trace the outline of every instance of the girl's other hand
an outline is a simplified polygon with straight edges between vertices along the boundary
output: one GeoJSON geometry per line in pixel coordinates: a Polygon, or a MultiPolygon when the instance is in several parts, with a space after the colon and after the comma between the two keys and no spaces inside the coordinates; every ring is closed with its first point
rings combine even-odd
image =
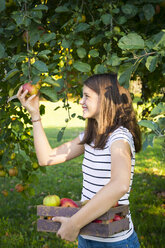
{"type": "Polygon", "coordinates": [[[21,103],[23,107],[24,106],[25,107],[32,117],[33,118],[39,117],[39,95],[37,94],[38,95],[33,95],[29,97],[27,97],[28,91],[28,90],[23,91],[23,87],[21,86],[18,91],[17,96],[17,97],[21,103]]]}
{"type": "Polygon", "coordinates": [[[61,238],[62,239],[64,239],[71,242],[75,241],[80,231],[74,224],[73,222],[72,224],[72,220],[71,218],[63,217],[53,217],[52,220],[56,222],[60,222],[61,224],[60,228],[57,233],[57,236],[61,238]]]}

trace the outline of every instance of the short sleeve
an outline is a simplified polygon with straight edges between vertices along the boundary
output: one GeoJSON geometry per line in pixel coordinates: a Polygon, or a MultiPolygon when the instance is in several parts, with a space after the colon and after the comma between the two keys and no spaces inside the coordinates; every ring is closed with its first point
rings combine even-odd
{"type": "Polygon", "coordinates": [[[80,141],[82,141],[84,136],[84,132],[81,132],[79,135],[80,141]]]}
{"type": "Polygon", "coordinates": [[[109,143],[109,147],[111,147],[112,143],[118,140],[123,140],[127,141],[130,146],[132,157],[136,156],[135,155],[135,150],[133,138],[132,134],[131,134],[127,128],[121,127],[117,129],[110,135],[109,143]]]}

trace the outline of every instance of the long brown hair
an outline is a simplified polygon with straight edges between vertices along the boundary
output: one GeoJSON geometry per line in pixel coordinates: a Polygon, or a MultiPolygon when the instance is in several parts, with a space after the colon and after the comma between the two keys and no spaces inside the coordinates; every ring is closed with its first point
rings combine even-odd
{"type": "Polygon", "coordinates": [[[133,136],[135,147],[136,152],[139,152],[141,148],[141,138],[140,129],[137,123],[136,116],[132,104],[132,100],[130,95],[128,91],[118,83],[117,79],[117,75],[112,73],[108,73],[104,74],[96,74],[88,78],[83,84],[88,87],[97,93],[100,97],[100,110],[98,123],[94,118],[88,118],[84,137],[80,144],[85,144],[85,143],[89,144],[94,140],[94,147],[103,149],[104,148],[110,133],[111,133],[119,127],[122,126],[126,128],[130,131],[133,136]]]}

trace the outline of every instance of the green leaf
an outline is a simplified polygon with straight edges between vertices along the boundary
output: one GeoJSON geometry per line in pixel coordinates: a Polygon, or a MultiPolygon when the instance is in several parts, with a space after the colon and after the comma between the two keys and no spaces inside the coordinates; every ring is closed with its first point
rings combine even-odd
{"type": "Polygon", "coordinates": [[[54,33],[49,33],[45,34],[41,36],[40,41],[41,43],[45,43],[55,39],[56,38],[56,34],[54,33]]]}
{"type": "Polygon", "coordinates": [[[99,52],[96,50],[94,49],[89,51],[89,55],[92,57],[98,57],[99,56],[99,52]]]}
{"type": "Polygon", "coordinates": [[[31,66],[34,66],[38,71],[43,72],[47,72],[48,70],[48,69],[47,65],[43,62],[38,60],[39,61],[37,61],[31,66]]]}
{"type": "Polygon", "coordinates": [[[45,11],[43,10],[47,11],[48,9],[49,8],[45,5],[41,4],[39,5],[38,5],[34,8],[31,10],[36,11],[45,11]]]}
{"type": "Polygon", "coordinates": [[[41,23],[41,19],[43,15],[42,12],[43,11],[38,11],[40,10],[36,11],[31,11],[31,16],[33,20],[34,21],[39,24],[41,23]]]}
{"type": "Polygon", "coordinates": [[[165,117],[162,118],[162,117],[158,119],[158,124],[160,129],[164,130],[165,126],[165,117]]]}
{"type": "Polygon", "coordinates": [[[23,128],[23,123],[19,121],[17,119],[13,121],[11,125],[12,129],[16,134],[21,133],[21,131],[22,131],[24,127],[23,128]]]}
{"type": "Polygon", "coordinates": [[[42,87],[40,90],[40,91],[44,97],[48,100],[53,101],[51,102],[55,102],[59,99],[57,99],[57,95],[56,91],[54,87],[42,87]]]}
{"type": "Polygon", "coordinates": [[[149,146],[153,147],[153,142],[156,135],[152,133],[151,133],[147,135],[146,134],[146,138],[144,142],[143,143],[143,150],[147,150],[145,149],[149,146]]]}
{"type": "Polygon", "coordinates": [[[129,83],[132,72],[134,68],[134,67],[131,63],[127,63],[125,64],[124,64],[119,67],[118,74],[118,79],[119,83],[127,88],[129,87],[129,83]]]}
{"type": "Polygon", "coordinates": [[[77,49],[77,53],[79,57],[80,58],[84,58],[86,55],[86,50],[84,48],[80,47],[77,49]]]}
{"type": "Polygon", "coordinates": [[[21,25],[24,24],[24,16],[23,12],[19,11],[15,11],[12,13],[12,17],[15,21],[18,27],[19,26],[21,25]]]}
{"type": "Polygon", "coordinates": [[[50,57],[46,56],[52,52],[49,50],[44,50],[38,53],[38,57],[48,60],[50,59],[48,58],[50,57]]]}
{"type": "Polygon", "coordinates": [[[65,6],[60,6],[56,8],[55,11],[55,12],[60,13],[68,12],[70,10],[65,6]]]}
{"type": "Polygon", "coordinates": [[[84,40],[82,39],[77,39],[79,40],[75,40],[75,42],[74,42],[77,47],[82,46],[84,42],[84,40]]]}
{"type": "Polygon", "coordinates": [[[57,139],[58,142],[62,140],[64,134],[65,128],[64,126],[63,128],[60,128],[62,129],[58,132],[57,139]]]}
{"type": "Polygon", "coordinates": [[[72,41],[70,40],[63,39],[62,42],[61,46],[64,48],[70,48],[70,47],[72,43],[72,41]]]}
{"type": "Polygon", "coordinates": [[[159,103],[156,107],[154,107],[150,114],[151,116],[164,115],[165,113],[165,103],[163,102],[159,103]]]}
{"type": "Polygon", "coordinates": [[[156,56],[149,56],[146,61],[146,65],[145,63],[147,69],[151,72],[152,72],[156,69],[157,61],[158,57],[156,56]]]}
{"type": "Polygon", "coordinates": [[[151,40],[154,44],[154,45],[153,49],[156,50],[158,50],[163,49],[164,51],[165,45],[165,30],[163,30],[157,34],[152,36],[151,39],[151,40]]]}
{"type": "Polygon", "coordinates": [[[148,20],[149,21],[150,19],[151,21],[151,19],[154,15],[155,14],[155,10],[152,4],[147,4],[143,6],[143,9],[144,15],[147,21],[148,20]]]}
{"type": "Polygon", "coordinates": [[[33,29],[29,31],[30,43],[31,46],[33,47],[40,38],[40,35],[38,31],[39,30],[33,29]]]}
{"type": "Polygon", "coordinates": [[[126,15],[128,15],[132,17],[136,15],[138,11],[137,7],[135,5],[131,4],[124,4],[126,5],[122,5],[121,10],[122,8],[122,12],[126,15]]]}
{"type": "Polygon", "coordinates": [[[89,43],[91,44],[89,45],[94,45],[100,42],[104,36],[103,34],[100,34],[96,36],[91,39],[90,39],[89,43]]]}
{"type": "Polygon", "coordinates": [[[101,16],[101,18],[102,22],[106,25],[109,25],[110,24],[112,19],[112,15],[110,14],[105,14],[101,16]]]}
{"type": "Polygon", "coordinates": [[[20,71],[18,69],[14,69],[10,71],[9,71],[3,80],[3,81],[7,81],[8,80],[18,73],[20,71]]]}
{"type": "Polygon", "coordinates": [[[121,62],[119,57],[118,57],[116,53],[113,53],[110,58],[110,59],[107,60],[107,64],[112,66],[116,66],[120,65],[121,62]]]}
{"type": "Polygon", "coordinates": [[[118,45],[121,49],[125,50],[129,50],[144,49],[144,41],[141,36],[136,33],[129,33],[129,34],[123,37],[119,40],[118,45]]]}
{"type": "Polygon", "coordinates": [[[80,61],[76,61],[73,63],[73,67],[77,70],[81,72],[89,72],[91,69],[90,65],[86,63],[84,63],[80,61]]]}
{"type": "Polygon", "coordinates": [[[0,43],[0,58],[4,58],[3,57],[5,53],[5,49],[4,46],[0,43]]]}
{"type": "MultiPolygon", "coordinates": [[[[49,76],[47,76],[44,80],[43,78],[43,82],[47,83],[53,86],[60,87],[60,82],[57,80],[55,80],[49,76]]],[[[62,80],[63,80],[63,79],[62,78],[62,80]]]]}
{"type": "Polygon", "coordinates": [[[4,8],[6,7],[5,4],[6,1],[5,0],[1,0],[0,3],[0,12],[1,12],[6,9],[4,8]]]}
{"type": "Polygon", "coordinates": [[[127,18],[124,16],[119,16],[116,21],[118,21],[116,22],[120,25],[122,25],[127,22],[127,18]]]}
{"type": "Polygon", "coordinates": [[[75,29],[75,32],[81,32],[86,30],[91,26],[89,24],[85,23],[79,23],[75,29]]]}
{"type": "Polygon", "coordinates": [[[148,120],[142,120],[138,122],[139,125],[145,127],[146,127],[154,131],[157,130],[158,126],[155,122],[148,120]]]}
{"type": "Polygon", "coordinates": [[[51,51],[49,50],[43,50],[37,54],[39,55],[37,56],[43,55],[47,55],[51,53],[51,51]]]}
{"type": "Polygon", "coordinates": [[[97,64],[94,68],[94,73],[97,74],[102,73],[106,73],[107,72],[107,68],[102,64],[97,64]]]}

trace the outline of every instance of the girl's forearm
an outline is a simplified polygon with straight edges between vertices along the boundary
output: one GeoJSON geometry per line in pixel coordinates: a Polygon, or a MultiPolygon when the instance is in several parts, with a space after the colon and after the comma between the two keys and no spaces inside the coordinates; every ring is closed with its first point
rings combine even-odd
{"type": "MultiPolygon", "coordinates": [[[[52,149],[49,143],[44,130],[42,125],[41,121],[36,121],[38,122],[33,122],[33,130],[34,144],[38,161],[39,164],[42,165],[47,165],[48,159],[48,157],[52,149]]],[[[35,120],[37,120],[36,118],[35,120]]]]}
{"type": "Polygon", "coordinates": [[[106,212],[123,196],[128,190],[125,186],[118,186],[122,184],[117,181],[115,182],[111,182],[106,185],[84,206],[73,216],[71,218],[74,224],[75,225],[76,225],[78,229],[80,229],[86,225],[102,215],[106,212]]]}

